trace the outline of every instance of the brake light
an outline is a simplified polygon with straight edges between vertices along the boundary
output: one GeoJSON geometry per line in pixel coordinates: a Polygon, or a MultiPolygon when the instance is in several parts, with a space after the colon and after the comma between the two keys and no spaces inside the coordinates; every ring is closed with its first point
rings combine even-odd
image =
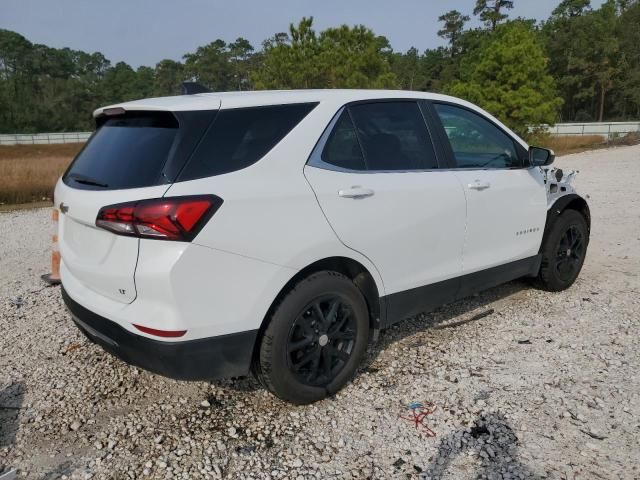
{"type": "Polygon", "coordinates": [[[222,199],[214,195],[202,195],[200,196],[191,196],[160,198],[112,205],[101,208],[96,219],[96,226],[103,228],[117,234],[145,238],[180,241],[191,241],[223,203],[222,199]]]}

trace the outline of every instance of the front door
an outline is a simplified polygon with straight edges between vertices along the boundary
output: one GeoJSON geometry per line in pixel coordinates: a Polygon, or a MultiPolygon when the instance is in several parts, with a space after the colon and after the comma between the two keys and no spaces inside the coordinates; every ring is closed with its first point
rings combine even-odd
{"type": "MultiPolygon", "coordinates": [[[[461,273],[466,209],[464,193],[453,171],[439,170],[430,135],[418,104],[412,101],[385,101],[375,103],[357,104],[344,109],[324,135],[304,172],[329,223],[344,244],[369,258],[381,274],[389,298],[423,286],[458,277],[461,273]]],[[[408,315],[422,310],[429,299],[416,298],[420,291],[414,291],[413,300],[390,305],[394,315],[408,315]]],[[[457,291],[457,280],[447,284],[451,300],[457,291]]]]}
{"type": "Polygon", "coordinates": [[[435,103],[434,107],[449,140],[456,167],[455,175],[464,191],[467,203],[467,224],[463,260],[463,274],[471,273],[534,256],[538,253],[546,220],[546,196],[542,171],[538,168],[528,168],[524,154],[524,147],[520,147],[511,137],[494,123],[478,113],[459,106],[435,103]]]}

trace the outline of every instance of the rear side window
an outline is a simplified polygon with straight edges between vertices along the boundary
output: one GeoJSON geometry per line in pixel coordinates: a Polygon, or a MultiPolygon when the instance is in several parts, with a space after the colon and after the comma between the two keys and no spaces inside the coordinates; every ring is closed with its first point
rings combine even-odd
{"type": "Polygon", "coordinates": [[[178,122],[170,112],[132,112],[105,120],[68,169],[63,178],[64,183],[77,188],[102,189],[117,189],[147,187],[162,184],[161,174],[178,131],[178,122]]]}
{"type": "Polygon", "coordinates": [[[327,163],[342,168],[352,170],[366,170],[365,161],[356,134],[355,128],[347,110],[344,110],[334,127],[328,139],[325,147],[322,153],[322,160],[327,163]]]}
{"type": "Polygon", "coordinates": [[[317,105],[310,103],[236,109],[221,110],[207,131],[198,147],[177,180],[183,181],[218,175],[243,169],[257,162],[277,144],[317,105]]]}
{"type": "Polygon", "coordinates": [[[455,157],[456,163],[459,168],[474,168],[491,169],[518,168],[522,167],[522,162],[518,155],[514,142],[508,135],[487,119],[466,109],[445,104],[434,104],[435,108],[445,130],[455,157]]]}
{"type": "Polygon", "coordinates": [[[416,170],[437,168],[437,160],[428,130],[421,112],[416,102],[382,102],[378,103],[359,104],[349,107],[363,151],[368,170],[416,170]]]}

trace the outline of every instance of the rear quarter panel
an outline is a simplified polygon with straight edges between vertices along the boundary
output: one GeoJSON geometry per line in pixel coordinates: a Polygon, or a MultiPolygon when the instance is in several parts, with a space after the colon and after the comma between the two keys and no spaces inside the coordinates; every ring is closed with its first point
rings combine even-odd
{"type": "MultiPolygon", "coordinates": [[[[313,191],[304,177],[303,170],[309,155],[326,126],[341,105],[322,102],[286,136],[280,143],[258,162],[244,169],[232,173],[172,184],[166,196],[198,194],[215,194],[222,198],[224,203],[194,240],[194,244],[287,268],[289,272],[288,278],[275,282],[259,293],[261,299],[253,298],[257,292],[248,293],[246,297],[263,305],[258,310],[264,314],[287,281],[303,268],[321,259],[338,256],[351,258],[363,264],[372,274],[381,296],[385,292],[382,279],[375,267],[366,257],[342,244],[335,234],[321,210],[313,191]]],[[[212,275],[226,275],[211,265],[212,275]]]]}

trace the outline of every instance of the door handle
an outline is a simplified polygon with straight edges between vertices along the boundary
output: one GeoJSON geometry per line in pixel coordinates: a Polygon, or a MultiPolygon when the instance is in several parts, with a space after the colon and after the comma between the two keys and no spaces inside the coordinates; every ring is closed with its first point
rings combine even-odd
{"type": "Polygon", "coordinates": [[[338,195],[343,198],[348,198],[357,199],[366,198],[374,195],[374,191],[370,189],[357,186],[353,186],[347,189],[339,190],[338,195]]]}
{"type": "Polygon", "coordinates": [[[484,190],[490,188],[490,183],[485,181],[476,180],[475,182],[468,184],[468,188],[473,190],[477,190],[479,191],[484,190]]]}

